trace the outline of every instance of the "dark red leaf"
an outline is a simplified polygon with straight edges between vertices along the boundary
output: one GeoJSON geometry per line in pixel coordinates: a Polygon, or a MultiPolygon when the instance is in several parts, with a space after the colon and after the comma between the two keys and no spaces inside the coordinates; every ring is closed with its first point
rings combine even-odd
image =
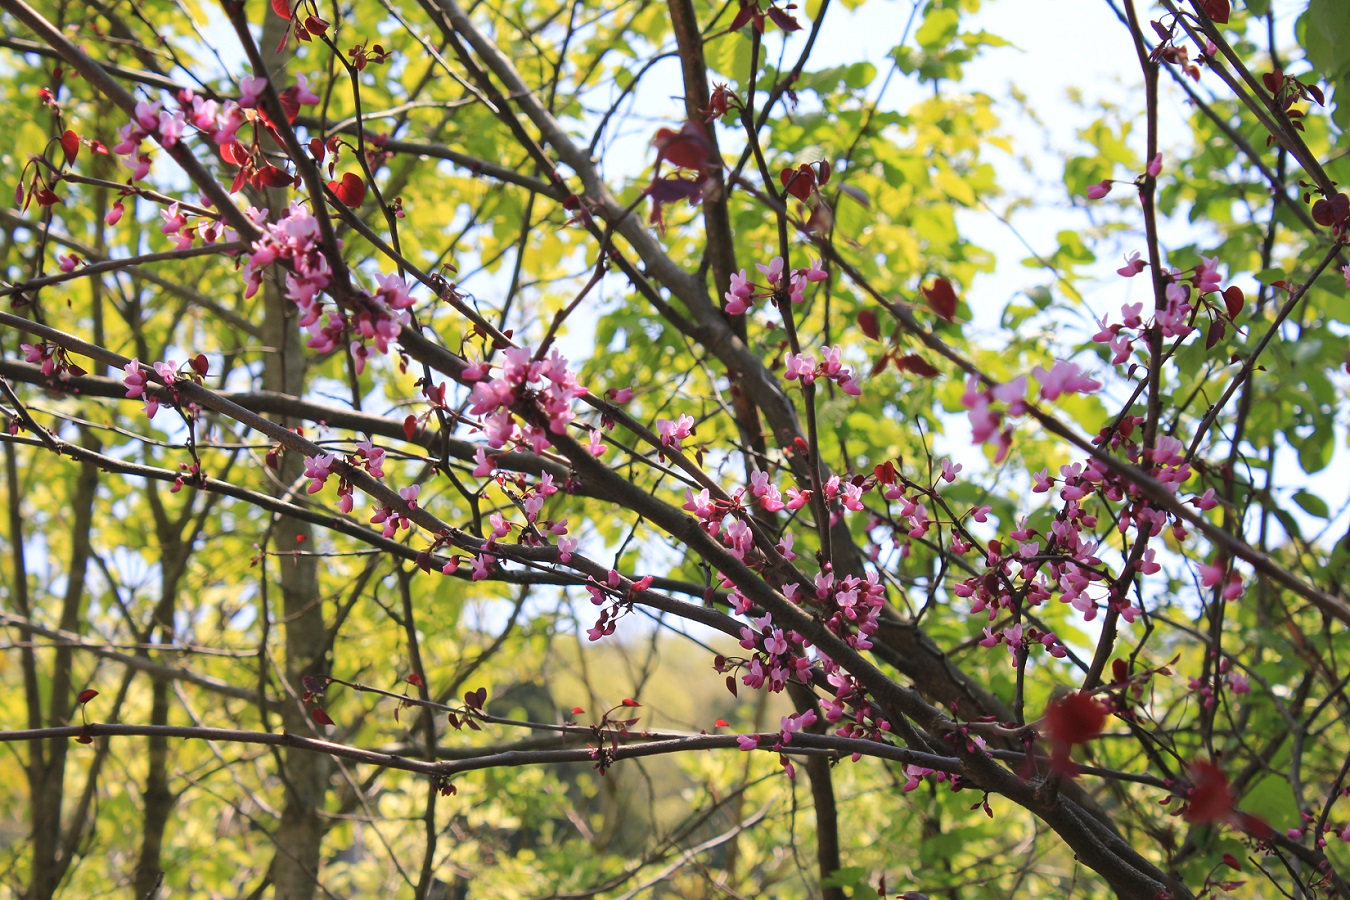
{"type": "Polygon", "coordinates": [[[315,137],[310,140],[307,147],[316,163],[322,164],[326,156],[327,151],[324,143],[322,139],[315,137]]]}
{"type": "Polygon", "coordinates": [[[898,371],[911,373],[926,378],[933,378],[940,374],[940,371],[918,355],[911,354],[895,359],[895,365],[898,371]]]}
{"type": "Polygon", "coordinates": [[[41,207],[49,207],[62,202],[61,198],[53,191],[47,188],[41,188],[34,192],[33,197],[41,207]]]}
{"type": "Polygon", "coordinates": [[[65,161],[67,165],[72,164],[75,160],[78,154],[80,143],[78,135],[72,130],[66,130],[61,137],[60,141],[65,157],[65,161]]]}
{"type": "Polygon", "coordinates": [[[634,708],[641,707],[641,704],[635,700],[630,698],[626,698],[622,700],[622,706],[627,707],[632,707],[634,708]]]}
{"type": "Polygon", "coordinates": [[[678,178],[658,178],[653,180],[648,189],[649,194],[658,205],[682,199],[692,200],[698,197],[702,190],[703,185],[701,181],[678,178]]]}
{"type": "Polygon", "coordinates": [[[1045,726],[1047,735],[1054,744],[1064,746],[1084,744],[1101,733],[1106,721],[1107,714],[1105,708],[1089,694],[1073,692],[1049,703],[1045,715],[1045,726]]]}
{"type": "Polygon", "coordinates": [[[734,32],[739,30],[750,23],[755,14],[755,7],[747,5],[743,5],[729,27],[729,31],[734,32]]]}
{"type": "Polygon", "coordinates": [[[1321,106],[1325,106],[1325,99],[1323,91],[1316,85],[1308,85],[1306,89],[1313,99],[1321,106]]]}
{"type": "Polygon", "coordinates": [[[407,676],[406,681],[411,684],[417,687],[422,687],[426,684],[423,678],[419,673],[413,673],[407,676]]]}
{"type": "Polygon", "coordinates": [[[957,299],[953,287],[947,279],[939,277],[931,288],[927,287],[921,288],[921,292],[936,314],[944,320],[949,322],[953,321],[957,305],[957,299]]]}
{"type": "Polygon", "coordinates": [[[1239,830],[1259,841],[1268,842],[1275,838],[1275,831],[1266,821],[1257,816],[1247,813],[1239,812],[1231,819],[1231,824],[1239,830]]]}
{"type": "Polygon", "coordinates": [[[785,11],[774,6],[770,6],[767,12],[768,17],[782,30],[790,33],[801,29],[802,27],[793,16],[785,11]]]}
{"type": "Polygon", "coordinates": [[[467,706],[476,710],[482,710],[486,700],[487,692],[485,687],[481,687],[473,691],[469,691],[464,694],[464,699],[467,706]]]}
{"type": "Polygon", "coordinates": [[[1117,658],[1112,661],[1112,675],[1114,684],[1123,684],[1127,682],[1129,677],[1129,663],[1123,659],[1117,658]]]}
{"type": "Polygon", "coordinates": [[[315,722],[321,725],[328,726],[334,725],[335,723],[322,707],[314,707],[311,711],[311,715],[315,722]]]}
{"type": "Polygon", "coordinates": [[[584,714],[585,711],[583,707],[579,706],[575,706],[571,711],[573,715],[577,715],[584,714]]]}
{"type": "Polygon", "coordinates": [[[322,676],[307,675],[302,677],[302,686],[305,691],[312,694],[318,694],[324,692],[329,682],[327,678],[322,676]]]}
{"type": "Polygon", "coordinates": [[[282,18],[288,20],[292,19],[292,12],[289,0],[272,0],[271,5],[274,12],[282,18]]]}
{"type": "Polygon", "coordinates": [[[318,36],[326,33],[329,23],[323,19],[312,15],[306,18],[304,22],[305,29],[309,34],[318,36]]]}
{"type": "Polygon", "coordinates": [[[230,141],[220,146],[220,154],[223,160],[233,165],[242,166],[246,165],[250,160],[250,155],[247,149],[238,141],[230,141]]]}
{"type": "Polygon", "coordinates": [[[803,165],[796,168],[785,168],[780,173],[780,181],[791,195],[804,202],[808,199],[815,188],[815,174],[809,166],[803,165]]]}
{"type": "Polygon", "coordinates": [[[99,691],[88,687],[77,695],[77,702],[84,705],[99,695],[99,691]]]}
{"type": "Polygon", "coordinates": [[[82,744],[93,744],[93,737],[87,733],[82,733],[75,739],[82,744]]]}
{"type": "Polygon", "coordinates": [[[190,360],[191,367],[196,374],[200,376],[204,376],[208,373],[209,367],[209,362],[207,358],[204,354],[199,353],[190,360]]]}
{"type": "Polygon", "coordinates": [[[1242,312],[1245,302],[1245,297],[1240,287],[1233,285],[1223,291],[1223,296],[1227,312],[1231,321],[1235,321],[1238,315],[1242,312]]]}
{"type": "Polygon", "coordinates": [[[257,171],[251,180],[255,187],[264,187],[278,188],[289,187],[293,182],[292,176],[284,170],[272,165],[267,165],[257,171]]]}
{"type": "Polygon", "coordinates": [[[1224,320],[1220,319],[1215,319],[1210,325],[1207,332],[1205,346],[1207,351],[1211,349],[1221,341],[1226,333],[1226,324],[1224,320]]]}
{"type": "Polygon", "coordinates": [[[822,160],[818,163],[819,173],[818,182],[823,185],[828,183],[831,175],[831,165],[828,160],[822,160]]]}
{"type": "Polygon", "coordinates": [[[329,182],[329,186],[337,197],[339,201],[349,208],[358,208],[365,197],[366,187],[364,181],[359,175],[351,172],[343,173],[341,182],[329,182]]]}
{"type": "Polygon", "coordinates": [[[1270,72],[1262,74],[1261,79],[1263,84],[1271,94],[1277,94],[1280,90],[1283,84],[1284,78],[1282,70],[1277,68],[1270,72]]]}
{"type": "Polygon", "coordinates": [[[874,340],[879,339],[880,335],[879,325],[875,311],[869,308],[865,308],[858,313],[858,323],[861,329],[866,336],[874,340]]]}
{"type": "Polygon", "coordinates": [[[874,467],[874,476],[878,482],[884,485],[891,485],[895,483],[896,477],[896,469],[893,461],[887,461],[874,467]]]}
{"type": "Polygon", "coordinates": [[[649,219],[650,223],[664,229],[663,206],[680,199],[687,199],[693,204],[701,197],[704,181],[675,178],[656,178],[648,188],[648,194],[652,197],[653,205],[649,219]]]}
{"type": "Polygon", "coordinates": [[[1241,871],[1241,863],[1232,853],[1224,853],[1222,857],[1224,864],[1237,871],[1241,871]]]}
{"type": "Polygon", "coordinates": [[[707,172],[719,167],[720,163],[701,123],[695,120],[688,120],[678,132],[665,128],[659,129],[652,140],[658,151],[657,164],[664,160],[679,168],[707,172]]]}
{"type": "Polygon", "coordinates": [[[1193,785],[1189,798],[1189,803],[1183,815],[1186,821],[1197,824],[1213,824],[1227,820],[1233,813],[1233,799],[1226,776],[1213,761],[1201,760],[1190,765],[1190,773],[1193,785]]]}
{"type": "Polygon", "coordinates": [[[737,681],[734,675],[728,675],[726,678],[726,687],[733,696],[733,697],[738,696],[738,688],[737,681]]]}
{"type": "Polygon", "coordinates": [[[1202,0],[1202,7],[1205,13],[1215,22],[1219,24],[1228,24],[1230,16],[1230,7],[1229,0],[1202,0]]]}
{"type": "Polygon", "coordinates": [[[1328,227],[1334,223],[1334,212],[1329,201],[1324,198],[1320,198],[1314,203],[1311,210],[1314,220],[1320,225],[1328,227]]]}
{"type": "Polygon", "coordinates": [[[417,430],[418,426],[417,416],[409,414],[405,419],[403,423],[403,430],[408,440],[412,439],[417,430]]]}

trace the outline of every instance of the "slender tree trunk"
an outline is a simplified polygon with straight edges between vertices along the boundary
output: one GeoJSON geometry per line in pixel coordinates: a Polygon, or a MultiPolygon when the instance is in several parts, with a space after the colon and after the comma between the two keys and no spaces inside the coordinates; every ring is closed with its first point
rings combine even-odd
{"type": "MultiPolygon", "coordinates": [[[[33,868],[27,896],[33,900],[44,900],[53,896],[71,861],[70,846],[78,836],[63,836],[61,827],[67,753],[70,743],[57,741],[47,745],[48,754],[39,766],[29,768],[33,829],[33,868]]],[[[90,535],[93,522],[93,509],[99,474],[96,466],[87,463],[80,466],[71,499],[70,554],[59,628],[71,633],[82,633],[86,572],[91,553],[90,535]]],[[[68,724],[73,707],[73,648],[59,644],[54,650],[50,697],[47,706],[47,722],[51,727],[68,724]]],[[[90,432],[83,432],[81,441],[89,449],[100,450],[99,442],[90,432]]]]}
{"type": "MultiPolygon", "coordinates": [[[[324,824],[318,813],[323,806],[333,763],[325,756],[289,750],[285,755],[282,775],[286,792],[281,822],[276,834],[277,846],[271,869],[277,900],[309,900],[314,896],[320,864],[324,824]]],[[[285,651],[285,676],[294,694],[303,693],[302,680],[305,675],[325,673],[326,630],[314,556],[279,557],[285,651]]],[[[267,348],[263,387],[295,396],[303,396],[305,368],[303,345],[290,302],[273,283],[266,284],[263,337],[267,348]]],[[[259,47],[271,70],[266,74],[280,91],[285,85],[284,60],[276,54],[285,22],[267,12],[259,47]]],[[[274,545],[281,550],[313,548],[313,531],[309,523],[282,518],[274,530],[274,545]]],[[[304,710],[289,701],[283,705],[283,725],[288,732],[306,733],[313,727],[304,710]]],[[[282,457],[280,481],[283,485],[297,482],[304,472],[303,460],[290,452],[282,457]]],[[[269,207],[274,218],[285,212],[286,194],[275,191],[269,193],[269,207]]],[[[301,423],[286,421],[288,428],[301,423]]]]}

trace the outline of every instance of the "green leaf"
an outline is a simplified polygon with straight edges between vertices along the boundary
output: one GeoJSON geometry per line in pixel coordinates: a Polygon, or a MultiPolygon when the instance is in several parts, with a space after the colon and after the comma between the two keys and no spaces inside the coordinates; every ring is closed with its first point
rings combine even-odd
{"type": "Polygon", "coordinates": [[[1330,512],[1327,503],[1320,497],[1305,490],[1299,490],[1293,496],[1294,502],[1309,515],[1324,519],[1329,518],[1330,512]]]}
{"type": "Polygon", "coordinates": [[[915,32],[915,40],[921,47],[931,52],[943,49],[957,34],[959,23],[959,13],[952,9],[937,9],[928,13],[919,29],[915,32]]]}

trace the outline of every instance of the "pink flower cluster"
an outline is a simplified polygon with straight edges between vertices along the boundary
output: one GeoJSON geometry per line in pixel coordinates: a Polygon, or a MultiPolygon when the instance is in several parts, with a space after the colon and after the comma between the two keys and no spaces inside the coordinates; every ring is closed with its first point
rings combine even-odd
{"type": "Polygon", "coordinates": [[[982,646],[991,648],[1003,643],[1007,645],[1014,667],[1027,658],[1028,649],[1032,644],[1039,643],[1055,658],[1066,658],[1067,650],[1059,641],[1054,632],[1042,632],[1034,627],[1025,627],[1019,622],[995,632],[991,626],[985,626],[983,639],[978,642],[982,646]]]}
{"type": "MultiPolygon", "coordinates": [[[[972,427],[972,443],[980,444],[994,440],[996,447],[995,461],[1000,462],[1006,457],[1011,445],[1011,428],[1004,425],[1004,416],[1022,416],[1029,408],[1025,398],[1029,380],[1024,376],[982,390],[978,378],[972,375],[968,380],[961,401],[968,411],[967,415],[972,427]]],[[[1031,373],[1040,384],[1039,396],[1042,400],[1053,401],[1067,394],[1092,394],[1102,387],[1102,383],[1085,375],[1076,363],[1061,359],[1054,362],[1049,369],[1039,365],[1031,373]]]]}
{"type": "Polygon", "coordinates": [[[587,633],[589,640],[596,641],[614,632],[617,619],[632,610],[632,602],[635,595],[647,590],[655,580],[649,575],[630,583],[626,590],[623,589],[623,580],[616,570],[611,569],[607,574],[606,581],[602,584],[591,577],[585,587],[591,596],[591,603],[602,608],[596,623],[587,633]]]}
{"type": "Polygon", "coordinates": [[[845,393],[857,397],[862,393],[851,368],[840,362],[841,346],[825,347],[822,352],[823,360],[818,363],[813,355],[806,353],[798,354],[789,352],[786,356],[786,370],[785,377],[790,381],[800,379],[804,385],[809,385],[819,378],[823,378],[836,382],[845,393]]]}
{"type": "MultiPolygon", "coordinates": [[[[375,480],[384,478],[385,451],[367,440],[357,443],[356,453],[346,455],[344,461],[350,466],[365,469],[375,480]]],[[[311,479],[306,492],[312,494],[322,491],[327,479],[333,473],[337,458],[334,454],[317,454],[305,457],[306,468],[304,476],[311,479]]],[[[351,513],[354,503],[354,488],[345,476],[339,475],[338,498],[338,509],[345,514],[351,513]]],[[[392,520],[387,513],[379,522],[387,523],[392,520]]],[[[411,496],[416,497],[416,492],[411,496]]]]}
{"type": "MultiPolygon", "coordinates": [[[[124,368],[123,383],[127,390],[125,397],[129,399],[144,398],[144,411],[148,418],[153,418],[160,407],[160,399],[158,394],[150,393],[145,390],[148,383],[147,374],[138,359],[132,358],[124,368]]],[[[174,360],[154,363],[152,369],[158,374],[169,391],[173,393],[173,385],[177,375],[177,366],[174,360]]]]}
{"type": "Polygon", "coordinates": [[[490,448],[499,449],[510,443],[527,445],[535,454],[552,445],[547,434],[562,434],[576,415],[573,406],[575,399],[587,395],[587,389],[577,383],[575,376],[568,368],[568,362],[555,348],[547,359],[535,359],[529,349],[509,348],[504,353],[500,373],[495,377],[488,377],[488,368],[484,363],[469,367],[463,374],[464,380],[475,382],[470,397],[470,413],[482,417],[482,429],[490,448]],[[540,425],[533,416],[522,416],[525,421],[517,422],[513,407],[525,404],[538,411],[544,423],[540,425]]]}
{"type": "MultiPolygon", "coordinates": [[[[375,505],[370,521],[373,524],[383,524],[383,537],[393,538],[401,528],[411,530],[412,524],[409,512],[418,508],[417,500],[422,486],[418,483],[398,490],[399,495],[407,506],[407,512],[383,505],[375,505]]],[[[328,465],[332,465],[330,456],[328,465]]]]}
{"type": "MultiPolygon", "coordinates": [[[[1153,322],[1164,338],[1185,338],[1196,330],[1193,325],[1195,308],[1191,301],[1193,296],[1204,297],[1221,291],[1222,277],[1219,272],[1217,258],[1202,257],[1200,264],[1188,271],[1173,268],[1167,275],[1168,283],[1165,289],[1166,307],[1155,314],[1153,322]]],[[[1142,318],[1143,303],[1134,303],[1121,306],[1122,322],[1108,325],[1105,317],[1099,320],[1099,330],[1093,337],[1094,342],[1108,344],[1112,352],[1111,364],[1116,365],[1128,363],[1133,356],[1134,342],[1147,326],[1142,318]],[[1135,332],[1133,337],[1127,331],[1135,332]]],[[[1147,267],[1136,252],[1127,257],[1126,265],[1116,271],[1124,277],[1132,277],[1147,267]]],[[[1227,303],[1229,293],[1237,293],[1236,305],[1229,308],[1229,315],[1234,317],[1241,308],[1241,291],[1235,287],[1230,287],[1224,298],[1227,303]]]]}
{"type": "MultiPolygon", "coordinates": [[[[731,315],[742,315],[749,311],[753,300],[772,298],[778,291],[783,290],[783,257],[775,256],[768,265],[757,263],[756,267],[768,284],[762,287],[749,280],[745,268],[732,275],[730,288],[724,295],[727,313],[731,315]]],[[[811,283],[822,281],[829,276],[820,268],[817,262],[807,268],[793,270],[789,273],[786,285],[786,294],[793,304],[804,303],[806,287],[811,283]]]]}

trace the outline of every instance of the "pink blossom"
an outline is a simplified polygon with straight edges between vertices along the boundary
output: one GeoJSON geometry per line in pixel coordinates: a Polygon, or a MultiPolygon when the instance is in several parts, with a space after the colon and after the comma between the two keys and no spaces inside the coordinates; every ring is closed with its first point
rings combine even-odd
{"type": "Polygon", "coordinates": [[[1094,392],[1102,387],[1101,383],[1082,374],[1077,364],[1063,360],[1057,360],[1049,371],[1039,366],[1033,371],[1041,385],[1040,395],[1044,400],[1052,401],[1065,394],[1094,392]]]}
{"type": "Polygon", "coordinates": [[[1091,186],[1087,190],[1086,194],[1089,200],[1097,200],[1106,196],[1110,191],[1112,187],[1112,182],[1109,178],[1091,186]]]}
{"type": "Polygon", "coordinates": [[[243,108],[255,108],[267,86],[267,78],[250,76],[244,76],[240,81],[240,97],[237,105],[243,108]]]}
{"type": "Polygon", "coordinates": [[[1117,270],[1117,274],[1126,277],[1132,277],[1147,268],[1148,263],[1141,259],[1141,255],[1139,251],[1134,251],[1126,257],[1126,264],[1117,270]]]}
{"type": "Polygon", "coordinates": [[[164,111],[159,114],[156,130],[161,144],[166,148],[170,148],[176,145],[181,137],[186,124],[184,113],[179,109],[172,112],[164,111]]]}
{"type": "Polygon", "coordinates": [[[557,547],[559,555],[559,561],[563,563],[569,563],[579,543],[576,538],[562,537],[557,542],[557,547]]]}
{"type": "Polygon", "coordinates": [[[785,357],[786,363],[785,377],[788,381],[801,379],[803,384],[809,385],[814,381],[817,367],[814,357],[809,354],[797,354],[789,352],[785,357]]]}
{"type": "Polygon", "coordinates": [[[757,264],[756,267],[765,277],[770,286],[777,286],[782,276],[784,261],[781,256],[775,256],[767,266],[762,264],[757,264]]]}
{"type": "Polygon", "coordinates": [[[627,403],[633,399],[634,393],[632,387],[627,387],[620,389],[612,389],[608,392],[610,400],[615,403],[622,404],[627,403]]]}
{"type": "Polygon", "coordinates": [[[683,440],[691,435],[696,421],[690,416],[682,413],[676,421],[665,419],[658,419],[657,428],[661,445],[675,449],[681,449],[683,440]]]}
{"type": "Polygon", "coordinates": [[[165,209],[160,211],[160,215],[164,222],[161,228],[162,233],[169,235],[177,234],[186,224],[186,217],[181,213],[179,202],[174,202],[165,209]]]}
{"type": "Polygon", "coordinates": [[[1213,488],[1208,488],[1203,495],[1191,498],[1188,502],[1201,511],[1207,511],[1218,506],[1218,501],[1215,497],[1215,493],[1213,488]]]}
{"type": "Polygon", "coordinates": [[[127,399],[134,399],[143,394],[146,389],[146,374],[140,370],[140,359],[133,359],[120,370],[128,373],[120,380],[127,388],[127,399]]]}
{"type": "Polygon", "coordinates": [[[409,293],[408,287],[404,280],[394,272],[388,275],[377,276],[376,280],[379,286],[376,296],[383,300],[391,309],[400,310],[413,306],[415,302],[409,293]]]}
{"type": "Polygon", "coordinates": [[[1026,412],[1027,408],[1025,398],[1028,382],[1027,377],[1024,375],[1012,380],[992,387],[989,392],[993,399],[1007,404],[1007,414],[1016,416],[1026,412]]]}
{"type": "Polygon", "coordinates": [[[752,751],[758,748],[759,744],[759,740],[757,736],[751,735],[738,735],[737,740],[739,749],[743,751],[752,751]]]}
{"type": "Polygon", "coordinates": [[[336,460],[332,454],[315,454],[317,455],[304,457],[306,468],[304,473],[305,477],[310,478],[311,482],[307,489],[308,493],[312,494],[322,490],[328,477],[332,474],[331,469],[336,460]]]}
{"type": "Polygon", "coordinates": [[[1196,280],[1197,292],[1202,296],[1219,290],[1222,280],[1217,268],[1218,262],[1217,258],[1202,257],[1202,262],[1196,269],[1196,280]]]}
{"type": "Polygon", "coordinates": [[[158,127],[162,104],[158,101],[153,102],[145,101],[140,101],[135,106],[133,115],[136,123],[142,131],[149,133],[154,132],[158,127]]]}
{"type": "Polygon", "coordinates": [[[607,451],[608,447],[603,442],[603,435],[601,431],[594,428],[588,429],[588,450],[592,456],[598,458],[604,455],[607,451]]]}
{"type": "Polygon", "coordinates": [[[472,581],[479,581],[489,578],[491,574],[493,566],[496,561],[495,557],[486,553],[479,553],[474,557],[472,567],[472,581]]]}
{"type": "Polygon", "coordinates": [[[307,77],[299,73],[295,87],[295,100],[301,105],[312,106],[320,103],[320,98],[311,89],[307,77]]]}
{"type": "Polygon", "coordinates": [[[114,226],[120,221],[125,211],[125,204],[120,200],[116,200],[105,216],[105,224],[109,226],[114,226]]]}
{"type": "Polygon", "coordinates": [[[1162,169],[1163,163],[1163,155],[1159,151],[1149,163],[1146,170],[1148,175],[1153,178],[1157,178],[1162,169]]]}
{"type": "Polygon", "coordinates": [[[942,462],[942,472],[940,477],[948,483],[953,483],[957,475],[963,470],[963,465],[959,464],[953,465],[950,459],[944,458],[942,462]]]}
{"type": "Polygon", "coordinates": [[[746,275],[746,270],[742,269],[737,273],[732,273],[730,281],[730,289],[724,294],[724,298],[727,302],[726,311],[732,315],[742,315],[750,308],[750,301],[754,295],[754,290],[746,275]]]}
{"type": "Polygon", "coordinates": [[[814,710],[809,709],[801,713],[791,716],[781,716],[780,721],[780,738],[784,744],[789,743],[791,734],[803,731],[817,723],[818,717],[814,710]]]}
{"type": "Polygon", "coordinates": [[[1219,559],[1210,564],[1200,563],[1197,567],[1201,575],[1201,583],[1203,587],[1212,587],[1220,583],[1224,578],[1227,568],[1225,560],[1219,559]]]}

